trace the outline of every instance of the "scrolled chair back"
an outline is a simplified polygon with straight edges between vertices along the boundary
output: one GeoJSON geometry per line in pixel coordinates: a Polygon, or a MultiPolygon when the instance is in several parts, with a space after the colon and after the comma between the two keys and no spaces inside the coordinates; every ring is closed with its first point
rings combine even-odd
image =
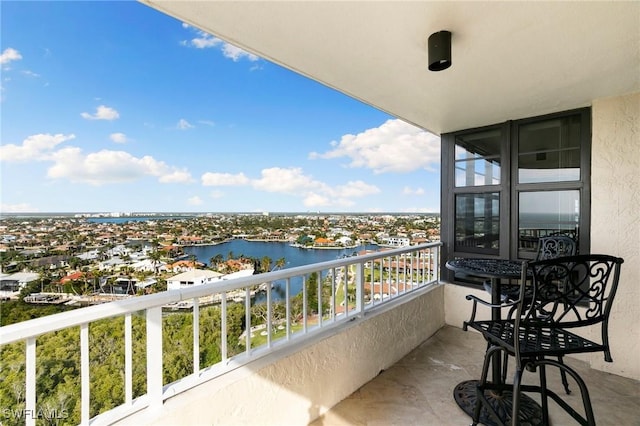
{"type": "MultiPolygon", "coordinates": [[[[592,255],[578,255],[525,263],[523,267],[523,280],[528,279],[527,290],[521,294],[515,319],[515,327],[537,327],[547,329],[552,333],[554,328],[561,329],[582,327],[602,323],[602,341],[608,347],[608,320],[618,284],[621,266],[623,259],[607,255],[590,254],[592,255]]],[[[606,358],[610,356],[606,350],[606,358]]]]}
{"type": "Polygon", "coordinates": [[[536,260],[537,261],[545,260],[560,257],[572,256],[577,254],[577,243],[575,239],[565,235],[558,235],[539,238],[536,260]]]}

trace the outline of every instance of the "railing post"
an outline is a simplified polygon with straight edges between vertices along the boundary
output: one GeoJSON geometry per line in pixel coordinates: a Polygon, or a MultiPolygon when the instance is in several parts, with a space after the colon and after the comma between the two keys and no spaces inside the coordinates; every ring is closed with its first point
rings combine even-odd
{"type": "Polygon", "coordinates": [[[129,405],[132,403],[132,367],[133,361],[132,338],[132,318],[131,314],[127,314],[125,317],[124,331],[125,335],[125,403],[129,405]]]}
{"type": "Polygon", "coordinates": [[[227,293],[223,292],[221,295],[221,309],[220,313],[221,317],[221,361],[226,364],[228,361],[227,333],[227,293]]]}
{"type": "Polygon", "coordinates": [[[248,286],[245,290],[245,312],[246,334],[245,342],[246,348],[246,353],[249,354],[251,350],[251,336],[252,332],[251,313],[251,304],[250,289],[248,286]]]}
{"type": "Polygon", "coordinates": [[[272,342],[272,338],[273,322],[272,315],[273,317],[271,290],[272,283],[270,280],[267,284],[266,294],[267,312],[267,319],[266,323],[267,331],[267,346],[271,348],[272,342]]]}
{"type": "Polygon", "coordinates": [[[163,364],[162,341],[162,306],[147,309],[146,314],[147,351],[146,355],[147,359],[147,394],[149,398],[149,407],[161,407],[163,400],[163,364]]]}
{"type": "Polygon", "coordinates": [[[35,426],[36,422],[36,361],[36,337],[31,337],[26,339],[26,357],[25,361],[26,365],[26,381],[25,422],[26,426],[35,426]]]}
{"type": "Polygon", "coordinates": [[[440,261],[439,259],[441,246],[434,246],[432,249],[432,256],[433,260],[431,263],[431,265],[435,281],[438,282],[440,281],[440,264],[439,266],[440,261]]]}
{"type": "Polygon", "coordinates": [[[356,290],[356,311],[361,315],[364,313],[365,299],[364,283],[365,279],[364,267],[364,263],[360,262],[356,264],[355,278],[356,290]]]}
{"type": "Polygon", "coordinates": [[[89,323],[85,323],[80,325],[80,334],[81,376],[81,424],[89,424],[90,414],[90,380],[89,357],[89,323]]]}
{"type": "Polygon", "coordinates": [[[193,374],[197,376],[199,373],[200,368],[200,364],[199,329],[199,298],[193,298],[193,313],[192,317],[193,325],[192,327],[193,331],[193,374]]]}
{"type": "Polygon", "coordinates": [[[285,309],[286,313],[286,338],[287,342],[290,339],[292,331],[291,326],[292,321],[291,318],[291,310],[290,287],[290,278],[286,278],[285,283],[285,293],[286,305],[285,309]]]}

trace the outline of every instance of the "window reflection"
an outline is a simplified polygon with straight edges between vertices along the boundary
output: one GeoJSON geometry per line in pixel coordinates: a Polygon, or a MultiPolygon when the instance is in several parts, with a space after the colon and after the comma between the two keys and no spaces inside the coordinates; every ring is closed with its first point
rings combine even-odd
{"type": "Polygon", "coordinates": [[[492,129],[486,131],[464,135],[460,135],[456,137],[455,153],[455,187],[491,185],[496,185],[500,184],[501,161],[500,157],[501,139],[501,129],[492,129]]]}
{"type": "Polygon", "coordinates": [[[520,192],[519,197],[518,225],[519,233],[519,252],[536,253],[538,238],[553,235],[567,235],[578,241],[579,222],[580,216],[580,190],[565,190],[562,191],[520,192]]]}
{"type": "Polygon", "coordinates": [[[518,183],[533,183],[575,181],[580,180],[580,116],[572,116],[563,118],[521,125],[519,127],[518,183]]]}
{"type": "Polygon", "coordinates": [[[491,254],[497,254],[499,247],[499,193],[493,192],[494,193],[472,194],[458,194],[455,198],[455,251],[479,252],[491,254]]]}

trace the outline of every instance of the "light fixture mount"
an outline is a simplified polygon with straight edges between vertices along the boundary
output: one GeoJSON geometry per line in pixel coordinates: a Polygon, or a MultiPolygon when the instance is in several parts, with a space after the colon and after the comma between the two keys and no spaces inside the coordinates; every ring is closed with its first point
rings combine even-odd
{"type": "Polygon", "coordinates": [[[444,30],[431,34],[428,39],[428,69],[431,71],[441,71],[450,67],[452,63],[451,56],[451,32],[444,30]]]}

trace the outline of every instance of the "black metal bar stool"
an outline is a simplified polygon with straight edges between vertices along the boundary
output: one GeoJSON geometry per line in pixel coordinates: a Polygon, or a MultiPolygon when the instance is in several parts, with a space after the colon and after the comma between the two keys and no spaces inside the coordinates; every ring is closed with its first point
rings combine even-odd
{"type": "Polygon", "coordinates": [[[531,422],[520,408],[522,392],[536,392],[541,394],[542,418],[538,420],[541,425],[549,425],[548,408],[548,398],[552,399],[579,423],[585,425],[594,425],[595,421],[587,386],[575,370],[559,360],[565,355],[592,352],[603,352],[605,361],[612,362],[608,337],[608,320],[619,280],[620,270],[623,259],[606,255],[577,255],[523,264],[521,287],[517,301],[497,305],[503,307],[510,305],[515,306],[515,315],[511,318],[481,321],[475,319],[477,303],[488,304],[472,295],[466,297],[474,302],[471,319],[464,323],[464,328],[470,327],[482,333],[488,344],[481,378],[477,386],[477,400],[473,417],[473,425],[478,423],[482,409],[487,410],[490,418],[500,425],[531,422]],[[584,412],[580,414],[547,385],[546,367],[555,367],[572,377],[578,385],[582,398],[584,412]],[[491,361],[497,352],[503,352],[515,358],[516,366],[512,383],[487,381],[491,361]],[[512,413],[496,413],[485,397],[486,391],[511,393],[512,413]],[[590,327],[597,324],[601,325],[601,337],[599,341],[594,341],[580,335],[581,328],[590,327]],[[522,385],[522,377],[525,371],[539,371],[540,385],[522,385]]]}

